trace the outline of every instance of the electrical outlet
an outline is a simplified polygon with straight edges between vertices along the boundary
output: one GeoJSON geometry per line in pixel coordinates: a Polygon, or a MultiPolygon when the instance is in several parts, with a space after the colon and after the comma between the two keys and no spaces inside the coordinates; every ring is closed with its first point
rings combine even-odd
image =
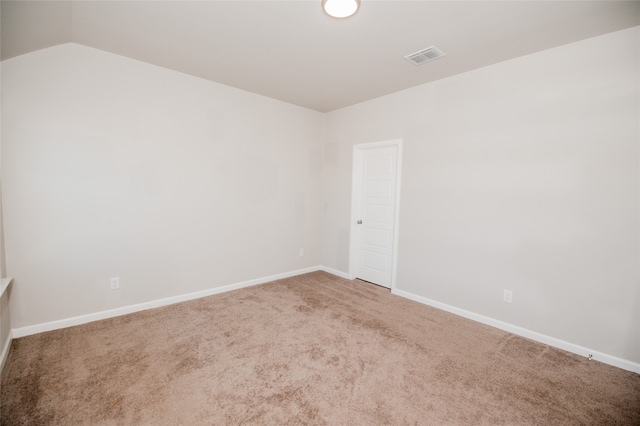
{"type": "Polygon", "coordinates": [[[120,288],[119,277],[112,277],[110,280],[110,289],[113,290],[118,289],[120,288]]]}
{"type": "Polygon", "coordinates": [[[304,256],[304,248],[300,248],[299,251],[299,256],[302,257],[304,256]]]}
{"type": "Polygon", "coordinates": [[[511,290],[504,289],[503,299],[504,301],[510,303],[512,303],[513,299],[513,294],[511,290]]]}

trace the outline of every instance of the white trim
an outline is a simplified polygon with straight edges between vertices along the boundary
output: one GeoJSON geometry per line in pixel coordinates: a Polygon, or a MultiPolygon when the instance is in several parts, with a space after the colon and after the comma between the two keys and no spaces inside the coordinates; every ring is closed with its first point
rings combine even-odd
{"type": "Polygon", "coordinates": [[[12,330],[9,330],[8,338],[7,339],[3,347],[0,357],[0,375],[2,372],[8,357],[13,337],[12,330]]]}
{"type": "Polygon", "coordinates": [[[392,292],[397,289],[396,285],[398,250],[398,245],[400,209],[401,187],[402,165],[403,141],[404,140],[400,139],[396,141],[397,147],[397,154],[396,177],[395,206],[394,229],[393,253],[392,264],[391,288],[392,292]]]}
{"type": "MultiPolygon", "coordinates": [[[[6,340],[3,344],[2,352],[0,354],[0,375],[2,372],[5,364],[8,357],[9,351],[11,344],[13,336],[12,330],[10,329],[6,340]]],[[[7,278],[2,278],[0,282],[0,297],[4,297],[3,296],[6,290],[7,290],[13,279],[13,278],[9,277],[7,278]]]]}
{"type": "Polygon", "coordinates": [[[349,274],[329,267],[324,266],[320,266],[319,269],[323,271],[337,276],[348,280],[352,279],[349,274]]]}
{"type": "Polygon", "coordinates": [[[356,272],[358,249],[356,220],[357,222],[358,205],[360,198],[360,191],[362,171],[362,151],[372,149],[386,147],[396,147],[397,151],[396,168],[396,177],[394,221],[394,235],[391,272],[391,288],[393,291],[396,287],[397,263],[399,224],[401,177],[402,172],[402,154],[403,138],[383,141],[359,144],[353,146],[352,182],[350,236],[350,252],[348,279],[356,279],[356,272]]]}
{"type": "Polygon", "coordinates": [[[314,272],[320,270],[320,266],[306,268],[250,280],[228,285],[191,293],[156,300],[93,313],[59,320],[28,326],[12,329],[13,338],[18,338],[39,333],[60,329],[137,312],[150,309],[182,302],[252,286],[307,273],[314,272]]]}
{"type": "MultiPolygon", "coordinates": [[[[320,270],[347,279],[351,279],[347,273],[321,265],[306,268],[201,291],[114,309],[35,325],[12,329],[0,355],[0,373],[7,359],[12,339],[82,324],[154,308],[173,304],[265,283],[273,281],[320,270]]],[[[396,288],[392,288],[391,293],[439,309],[536,341],[586,357],[591,354],[593,359],[619,368],[640,374],[640,364],[567,342],[536,332],[433,300],[396,288]]]]}
{"type": "Polygon", "coordinates": [[[360,187],[361,186],[360,177],[362,174],[362,166],[361,155],[358,149],[358,145],[353,145],[352,172],[351,208],[350,219],[350,235],[349,258],[349,264],[348,279],[352,280],[356,278],[357,260],[358,252],[357,248],[358,234],[357,232],[358,228],[354,225],[358,219],[357,214],[359,213],[360,187]]]}
{"type": "Polygon", "coordinates": [[[8,288],[11,283],[13,279],[14,278],[8,277],[6,278],[2,278],[0,281],[0,298],[4,293],[7,288],[8,288]]]}
{"type": "Polygon", "coordinates": [[[640,373],[640,364],[577,345],[533,331],[459,308],[416,295],[406,291],[395,288],[392,293],[405,298],[455,314],[520,336],[588,358],[592,354],[592,359],[607,364],[636,373],[640,373]]]}

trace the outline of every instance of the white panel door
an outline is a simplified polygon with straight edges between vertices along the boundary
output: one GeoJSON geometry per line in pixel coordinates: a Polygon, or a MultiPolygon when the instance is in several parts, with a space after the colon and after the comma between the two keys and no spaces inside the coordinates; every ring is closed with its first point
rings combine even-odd
{"type": "Polygon", "coordinates": [[[397,172],[398,168],[398,146],[388,146],[376,148],[362,149],[360,156],[360,174],[357,193],[360,200],[356,200],[356,235],[357,245],[356,277],[377,284],[390,288],[392,282],[395,221],[397,172]]]}

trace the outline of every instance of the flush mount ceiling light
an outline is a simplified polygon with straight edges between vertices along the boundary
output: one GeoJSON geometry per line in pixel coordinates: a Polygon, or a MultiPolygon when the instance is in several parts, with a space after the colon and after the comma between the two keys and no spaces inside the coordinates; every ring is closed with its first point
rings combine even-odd
{"type": "Polygon", "coordinates": [[[345,18],[351,16],[356,13],[360,5],[360,0],[322,0],[322,6],[325,12],[329,15],[333,17],[340,18],[345,18]]]}

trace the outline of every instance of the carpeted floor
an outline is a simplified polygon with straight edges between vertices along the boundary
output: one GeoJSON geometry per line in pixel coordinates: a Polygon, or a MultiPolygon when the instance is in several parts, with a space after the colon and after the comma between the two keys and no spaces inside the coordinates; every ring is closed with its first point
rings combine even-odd
{"type": "Polygon", "coordinates": [[[116,318],[14,340],[2,378],[0,402],[1,425],[232,425],[247,424],[384,425],[533,425],[640,425],[640,376],[512,335],[390,294],[389,290],[359,281],[348,281],[320,271],[258,286],[116,318]]]}

